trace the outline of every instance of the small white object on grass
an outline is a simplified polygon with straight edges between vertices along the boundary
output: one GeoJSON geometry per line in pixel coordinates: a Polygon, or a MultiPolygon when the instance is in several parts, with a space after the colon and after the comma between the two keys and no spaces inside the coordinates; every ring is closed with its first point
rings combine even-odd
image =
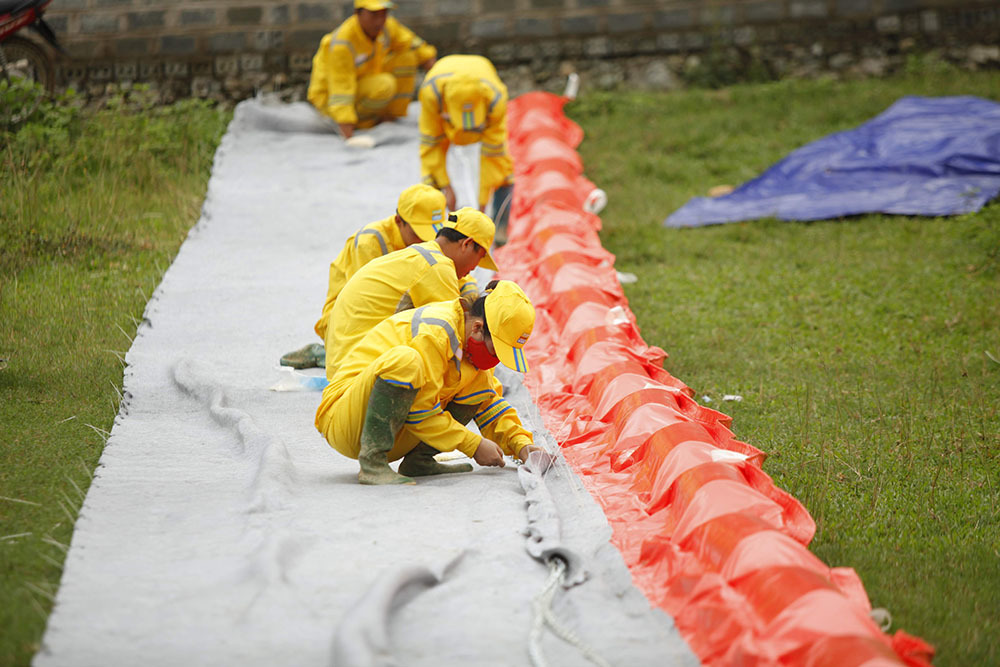
{"type": "Polygon", "coordinates": [[[740,395],[732,394],[725,394],[722,399],[724,401],[741,402],[744,398],[740,395]]]}
{"type": "Polygon", "coordinates": [[[370,149],[375,147],[376,143],[374,138],[368,135],[353,135],[353,136],[345,140],[345,145],[352,148],[359,149],[370,149]]]}
{"type": "Polygon", "coordinates": [[[748,455],[738,452],[722,449],[713,449],[711,452],[711,459],[713,462],[736,463],[745,461],[749,458],[748,455]]]}
{"type": "Polygon", "coordinates": [[[635,274],[626,272],[620,272],[616,271],[617,277],[621,284],[629,284],[637,282],[638,278],[635,274]]]}
{"type": "Polygon", "coordinates": [[[577,96],[579,91],[580,81],[579,75],[575,72],[568,74],[566,87],[564,91],[564,97],[570,100],[574,100],[577,96]]]}
{"type": "Polygon", "coordinates": [[[608,198],[606,193],[603,189],[595,188],[589,193],[584,202],[583,208],[587,213],[599,214],[606,206],[608,202],[608,198]]]}

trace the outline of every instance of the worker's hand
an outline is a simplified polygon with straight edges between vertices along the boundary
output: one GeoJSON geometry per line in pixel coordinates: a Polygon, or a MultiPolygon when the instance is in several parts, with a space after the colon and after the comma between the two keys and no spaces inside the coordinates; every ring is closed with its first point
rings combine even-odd
{"type": "Polygon", "coordinates": [[[430,69],[437,61],[437,57],[431,57],[426,61],[419,66],[426,71],[430,69]]]}
{"type": "Polygon", "coordinates": [[[340,133],[345,139],[349,139],[353,136],[355,128],[355,124],[338,123],[340,133]]]}
{"type": "Polygon", "coordinates": [[[539,446],[535,445],[527,445],[522,448],[518,454],[518,456],[524,463],[529,465],[529,469],[535,472],[543,473],[554,464],[555,457],[539,446]]]}
{"type": "Polygon", "coordinates": [[[502,450],[496,442],[483,437],[474,455],[474,459],[480,466],[491,466],[504,467],[505,464],[502,450]]]}
{"type": "Polygon", "coordinates": [[[446,185],[440,189],[446,198],[446,204],[449,211],[455,211],[456,200],[456,196],[453,189],[450,185],[446,185]]]}

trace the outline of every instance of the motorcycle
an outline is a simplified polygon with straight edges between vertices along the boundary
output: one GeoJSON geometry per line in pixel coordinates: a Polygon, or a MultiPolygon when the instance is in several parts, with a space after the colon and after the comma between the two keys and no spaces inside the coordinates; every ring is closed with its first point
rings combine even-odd
{"type": "MultiPolygon", "coordinates": [[[[30,27],[57,51],[65,54],[52,29],[43,19],[43,14],[52,0],[0,0],[0,82],[6,81],[8,89],[23,81],[39,84],[47,93],[52,93],[55,85],[55,74],[52,60],[48,54],[37,42],[16,34],[23,28],[30,27]]],[[[31,115],[41,101],[41,95],[35,95],[27,105],[21,105],[4,103],[0,115],[8,125],[14,125],[31,115]]]]}

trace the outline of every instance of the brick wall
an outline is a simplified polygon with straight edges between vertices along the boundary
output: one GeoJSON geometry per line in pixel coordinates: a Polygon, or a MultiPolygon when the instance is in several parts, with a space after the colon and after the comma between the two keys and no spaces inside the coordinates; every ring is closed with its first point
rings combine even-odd
{"type": "MultiPolygon", "coordinates": [[[[983,65],[995,65],[992,50],[1000,40],[1000,8],[994,0],[399,0],[395,16],[445,53],[472,52],[488,56],[503,70],[520,73],[522,87],[548,76],[610,60],[639,59],[646,63],[669,57],[675,71],[686,65],[677,59],[721,48],[736,58],[774,61],[813,61],[812,69],[861,61],[874,50],[890,56],[906,50],[959,49],[977,45],[983,65]]],[[[260,87],[299,86],[306,81],[318,40],[352,12],[351,2],[287,2],[268,0],[54,0],[47,16],[73,58],[59,62],[60,82],[94,93],[112,83],[148,81],[163,89],[167,97],[194,95],[239,98],[260,87]]],[[[784,66],[791,73],[802,65],[793,62],[784,66]]]]}

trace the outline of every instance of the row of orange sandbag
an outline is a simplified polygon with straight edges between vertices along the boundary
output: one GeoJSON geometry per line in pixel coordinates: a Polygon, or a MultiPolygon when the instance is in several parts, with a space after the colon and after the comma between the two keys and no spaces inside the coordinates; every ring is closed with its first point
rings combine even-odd
{"type": "Polygon", "coordinates": [[[666,353],[643,342],[614,267],[614,257],[602,247],[598,233],[602,222],[593,212],[604,195],[585,176],[577,148],[584,134],[563,112],[565,97],[533,92],[512,100],[509,109],[510,147],[516,163],[516,185],[507,245],[499,250],[504,276],[518,281],[537,305],[536,327],[524,351],[533,370],[525,380],[566,457],[605,512],[633,578],[651,602],[671,614],[688,643],[706,665],[927,666],[934,650],[920,639],[900,631],[888,638],[870,617],[871,606],[860,580],[851,568],[829,568],[807,550],[816,526],[804,507],[760,469],[765,454],[733,437],[728,416],[698,404],[690,388],[661,368],[666,353]]]}

